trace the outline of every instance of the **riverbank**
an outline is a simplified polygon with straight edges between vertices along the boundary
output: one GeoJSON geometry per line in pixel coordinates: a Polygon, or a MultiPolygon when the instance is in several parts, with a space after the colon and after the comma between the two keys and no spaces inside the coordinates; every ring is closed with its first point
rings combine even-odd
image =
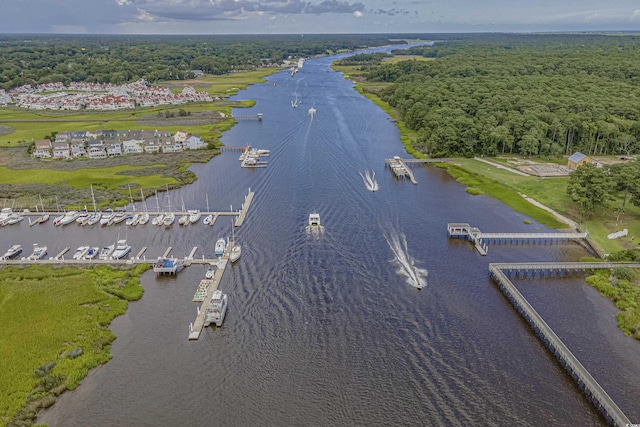
{"type": "Polygon", "coordinates": [[[90,369],[111,360],[110,344],[116,338],[108,326],[114,318],[126,312],[129,301],[135,301],[141,298],[143,291],[139,277],[149,266],[139,266],[133,269],[119,270],[101,266],[90,269],[60,268],[45,266],[36,266],[28,268],[7,267],[0,270],[0,356],[3,368],[0,372],[0,425],[30,425],[34,420],[38,411],[54,404],[57,397],[66,390],[74,390],[90,369]]]}

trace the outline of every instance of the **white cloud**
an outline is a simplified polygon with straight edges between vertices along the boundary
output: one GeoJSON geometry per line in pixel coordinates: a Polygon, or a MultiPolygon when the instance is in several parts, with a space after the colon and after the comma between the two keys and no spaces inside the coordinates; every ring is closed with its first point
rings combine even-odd
{"type": "Polygon", "coordinates": [[[361,18],[363,17],[363,13],[360,11],[354,11],[353,14],[354,17],[357,18],[361,18]]]}
{"type": "Polygon", "coordinates": [[[640,18],[640,9],[634,9],[631,16],[631,20],[635,20],[639,18],[640,18]]]}
{"type": "Polygon", "coordinates": [[[115,0],[117,4],[118,3],[121,6],[128,4],[130,4],[129,0],[115,0]]]}

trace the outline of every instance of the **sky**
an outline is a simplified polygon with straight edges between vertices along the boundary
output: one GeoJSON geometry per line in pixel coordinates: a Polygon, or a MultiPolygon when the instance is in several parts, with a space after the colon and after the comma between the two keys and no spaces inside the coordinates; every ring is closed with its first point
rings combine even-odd
{"type": "Polygon", "coordinates": [[[0,0],[0,33],[68,33],[91,34],[273,34],[362,33],[505,32],[586,31],[629,31],[640,30],[640,0],[342,0],[0,0]]]}

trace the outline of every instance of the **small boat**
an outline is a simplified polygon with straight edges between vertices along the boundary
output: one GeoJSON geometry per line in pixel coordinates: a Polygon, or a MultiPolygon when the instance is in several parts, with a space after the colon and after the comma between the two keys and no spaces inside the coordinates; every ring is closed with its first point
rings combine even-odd
{"type": "Polygon", "coordinates": [[[101,250],[98,257],[101,260],[108,260],[115,250],[116,246],[115,242],[114,244],[104,247],[101,250]]]}
{"type": "Polygon", "coordinates": [[[0,211],[0,225],[5,225],[5,221],[9,218],[9,216],[13,213],[12,208],[2,208],[0,211]]]}
{"type": "Polygon", "coordinates": [[[165,213],[162,224],[167,227],[171,226],[174,223],[175,219],[175,214],[171,212],[170,212],[166,214],[165,213]]]}
{"type": "Polygon", "coordinates": [[[197,223],[200,219],[201,218],[201,214],[199,210],[191,210],[187,212],[189,213],[188,218],[190,223],[193,224],[197,223]]]}
{"type": "Polygon", "coordinates": [[[321,226],[320,221],[320,215],[317,213],[311,213],[309,216],[309,227],[319,227],[321,226]]]}
{"type": "Polygon", "coordinates": [[[21,254],[23,250],[21,246],[22,245],[13,245],[8,249],[2,257],[3,260],[13,259],[14,258],[21,254]]]}
{"type": "Polygon", "coordinates": [[[85,210],[86,211],[79,212],[79,213],[75,221],[79,224],[81,225],[85,225],[90,216],[90,214],[85,210]]]}
{"type": "Polygon", "coordinates": [[[107,209],[102,215],[100,220],[100,224],[104,226],[105,225],[109,225],[114,216],[114,211],[111,209],[107,209]]]}
{"type": "Polygon", "coordinates": [[[152,224],[158,226],[163,225],[164,215],[165,214],[159,214],[158,216],[154,217],[153,221],[152,219],[152,224]]]}
{"type": "Polygon", "coordinates": [[[203,220],[203,224],[206,225],[211,225],[211,224],[213,221],[213,216],[214,215],[210,214],[206,216],[205,217],[203,220]]]}
{"type": "Polygon", "coordinates": [[[75,260],[78,260],[83,259],[86,255],[90,248],[89,246],[82,246],[78,247],[73,256],[74,261],[75,260]]]}
{"type": "Polygon", "coordinates": [[[128,217],[125,223],[128,226],[134,226],[138,224],[139,222],[139,214],[135,213],[134,215],[128,217]]]}
{"type": "Polygon", "coordinates": [[[215,274],[215,270],[213,269],[208,269],[205,274],[205,278],[208,279],[213,279],[213,278],[215,274]]]}
{"type": "Polygon", "coordinates": [[[178,221],[178,224],[182,226],[188,225],[190,223],[189,219],[189,215],[185,215],[187,214],[183,215],[182,215],[178,221]]]}
{"type": "Polygon", "coordinates": [[[102,216],[101,212],[94,212],[87,220],[85,224],[88,225],[93,225],[100,221],[102,216]]]}
{"type": "Polygon", "coordinates": [[[226,243],[224,238],[221,238],[217,240],[215,246],[215,255],[223,255],[226,247],[226,243]]]}
{"type": "Polygon", "coordinates": [[[64,217],[64,214],[63,214],[54,218],[53,223],[54,226],[58,226],[61,225],[61,222],[64,217]]]}
{"type": "Polygon", "coordinates": [[[91,260],[89,259],[93,259],[98,255],[100,251],[99,247],[90,247],[87,251],[84,257],[86,259],[91,260]]]}
{"type": "Polygon", "coordinates": [[[12,213],[7,219],[5,224],[8,225],[12,225],[20,222],[24,219],[23,215],[22,215],[18,213],[12,213]]]}
{"type": "Polygon", "coordinates": [[[143,225],[145,225],[149,220],[149,214],[146,212],[139,214],[139,217],[138,224],[143,225]]]}
{"type": "Polygon", "coordinates": [[[47,253],[47,247],[45,246],[39,246],[36,244],[34,244],[34,248],[33,253],[27,258],[30,260],[39,260],[45,257],[47,253]]]}
{"type": "Polygon", "coordinates": [[[76,211],[69,211],[64,215],[59,224],[63,226],[69,224],[73,222],[79,217],[80,213],[76,211]]]}
{"type": "Polygon", "coordinates": [[[114,214],[112,218],[109,223],[109,225],[119,224],[127,219],[127,216],[125,212],[119,212],[115,214],[114,214]]]}
{"type": "Polygon", "coordinates": [[[208,326],[212,323],[219,327],[222,325],[227,309],[228,301],[228,297],[225,293],[224,295],[220,290],[216,290],[213,294],[209,305],[205,314],[204,327],[208,326]]]}
{"type": "Polygon", "coordinates": [[[131,246],[127,245],[127,241],[125,239],[121,240],[118,240],[116,247],[112,255],[111,256],[112,259],[121,259],[125,257],[131,250],[131,246]]]}
{"type": "Polygon", "coordinates": [[[230,253],[229,258],[232,263],[236,262],[240,257],[241,255],[241,246],[239,245],[234,245],[230,253]]]}

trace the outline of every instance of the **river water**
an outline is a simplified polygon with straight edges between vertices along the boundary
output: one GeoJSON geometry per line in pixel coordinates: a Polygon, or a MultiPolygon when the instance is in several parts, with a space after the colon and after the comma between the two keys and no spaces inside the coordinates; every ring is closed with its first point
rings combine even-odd
{"type": "MultiPolygon", "coordinates": [[[[242,259],[225,273],[221,288],[231,299],[223,328],[204,330],[198,342],[187,341],[188,326],[195,318],[197,304],[190,301],[205,268],[197,266],[187,268],[176,277],[157,277],[150,271],[141,278],[146,294],[111,324],[117,338],[112,347],[113,360],[89,373],[77,390],[67,393],[37,421],[54,426],[155,425],[277,426],[284,425],[600,425],[604,423],[488,277],[488,262],[575,260],[586,252],[576,244],[550,245],[490,246],[488,257],[480,257],[466,241],[447,240],[446,222],[467,222],[485,231],[506,232],[544,230],[544,226],[523,224],[524,216],[488,197],[471,195],[442,170],[428,166],[413,168],[419,185],[394,179],[383,159],[404,153],[396,127],[380,109],[353,90],[352,84],[329,68],[334,57],[309,60],[294,78],[284,70],[241,92],[236,99],[256,99],[256,107],[235,112],[242,115],[264,113],[264,121],[242,121],[222,137],[229,146],[247,145],[272,150],[266,169],[240,169],[239,152],[225,152],[208,163],[193,165],[198,181],[159,200],[160,204],[205,209],[205,195],[216,210],[238,209],[249,188],[257,192],[246,222],[234,235],[243,248],[242,259]],[[305,230],[310,212],[320,212],[324,233],[308,234],[305,230]],[[381,187],[378,192],[368,192],[361,176],[369,168],[381,187]],[[290,106],[294,99],[301,101],[297,109],[290,106]]],[[[571,348],[579,347],[579,357],[631,418],[640,419],[636,398],[640,393],[639,345],[616,329],[614,306],[578,280],[524,281],[519,284],[571,348]]],[[[91,243],[102,246],[120,234],[133,245],[133,253],[148,245],[148,256],[158,256],[170,245],[175,256],[184,256],[196,245],[199,255],[211,255],[216,238],[231,235],[231,219],[221,218],[212,229],[199,224],[167,231],[148,225],[143,227],[81,228],[70,224],[65,230],[48,225],[2,230],[4,243],[43,243],[54,249],[91,243]]],[[[156,200],[146,201],[155,210],[156,200]]]]}

